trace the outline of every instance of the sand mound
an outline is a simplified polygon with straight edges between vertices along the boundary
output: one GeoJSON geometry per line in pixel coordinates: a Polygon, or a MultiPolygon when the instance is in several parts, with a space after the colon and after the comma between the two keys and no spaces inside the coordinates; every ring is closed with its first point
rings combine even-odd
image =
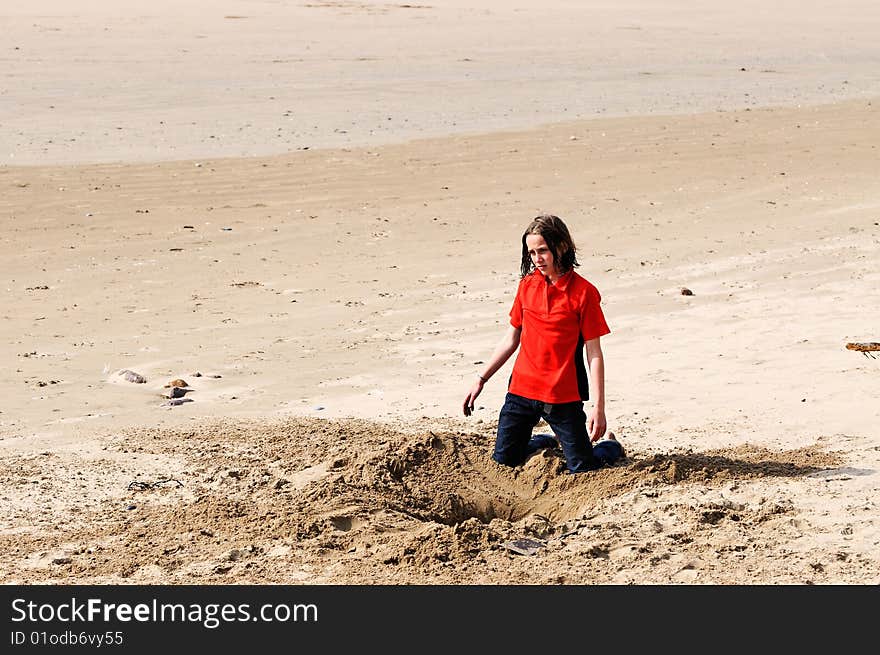
{"type": "MultiPolygon", "coordinates": [[[[2,572],[18,570],[17,581],[90,582],[229,582],[233,581],[366,583],[401,582],[567,581],[575,553],[583,582],[598,574],[620,549],[647,554],[655,548],[634,533],[648,525],[652,536],[663,533],[677,545],[696,543],[695,531],[727,524],[757,526],[797,511],[789,501],[765,501],[749,504],[715,498],[705,489],[755,479],[804,476],[836,463],[836,456],[811,448],[779,453],[752,447],[707,453],[635,454],[621,465],[584,475],[568,475],[559,454],[543,450],[518,469],[501,468],[489,459],[493,433],[463,432],[433,420],[434,430],[417,425],[397,427],[356,420],[294,419],[274,423],[229,421],[187,430],[130,430],[108,439],[104,458],[67,466],[83,479],[95,481],[91,506],[81,503],[83,492],[61,485],[52,487],[54,515],[30,522],[31,529],[4,530],[2,572]],[[540,544],[541,565],[505,549],[510,540],[527,536],[540,544]],[[141,470],[121,470],[111,453],[137,454],[141,470]],[[656,502],[659,495],[678,489],[688,500],[673,505],[656,502]],[[661,510],[675,517],[676,529],[664,527],[661,510]],[[645,499],[653,499],[654,508],[644,509],[645,499]]],[[[2,480],[13,487],[28,488],[49,454],[2,464],[2,480]]]]}

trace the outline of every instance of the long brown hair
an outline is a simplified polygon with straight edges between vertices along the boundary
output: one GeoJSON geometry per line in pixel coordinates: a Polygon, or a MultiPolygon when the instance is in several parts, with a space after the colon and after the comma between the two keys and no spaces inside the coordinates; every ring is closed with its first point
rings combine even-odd
{"type": "Polygon", "coordinates": [[[530,235],[539,235],[543,237],[547,245],[553,253],[555,266],[561,275],[580,265],[576,258],[576,247],[565,223],[556,215],[542,214],[533,219],[526,229],[522,237],[521,277],[525,277],[533,272],[534,268],[526,243],[526,237],[530,235]]]}

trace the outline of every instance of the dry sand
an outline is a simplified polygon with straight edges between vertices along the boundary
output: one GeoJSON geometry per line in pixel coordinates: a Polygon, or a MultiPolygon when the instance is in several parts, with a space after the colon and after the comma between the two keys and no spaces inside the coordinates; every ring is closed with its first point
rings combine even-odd
{"type": "Polygon", "coordinates": [[[37,2],[5,16],[16,44],[0,102],[0,154],[14,154],[0,170],[0,276],[3,280],[0,395],[0,581],[7,583],[750,583],[877,583],[880,362],[845,349],[847,341],[878,341],[880,294],[880,94],[877,45],[866,37],[874,5],[852,2],[862,19],[836,5],[769,9],[759,16],[711,2],[701,13],[684,13],[680,2],[661,13],[644,2],[593,13],[583,45],[572,25],[585,3],[556,1],[551,12],[492,2],[483,14],[453,1],[423,7],[370,3],[213,3],[216,21],[193,9],[173,22],[160,1],[143,16],[98,3],[73,15],[58,2],[37,2]],[[487,385],[473,418],[458,416],[466,389],[504,330],[517,278],[519,234],[530,218],[545,210],[565,217],[581,250],[581,273],[601,289],[612,334],[605,338],[609,426],[628,449],[625,463],[587,476],[566,476],[558,454],[545,451],[514,471],[488,460],[509,364],[487,385]],[[302,139],[270,140],[291,98],[300,99],[302,139]],[[167,407],[165,384],[177,377],[190,383],[185,404],[167,407]],[[546,544],[533,557],[514,554],[502,544],[526,536],[546,544]],[[369,104],[407,120],[376,132],[369,104]],[[252,127],[216,144],[208,135],[237,121],[252,127]],[[614,92],[603,117],[590,82],[614,92]],[[304,31],[312,41],[278,38],[283,23],[304,31]],[[358,117],[343,137],[332,126],[347,111],[358,117]],[[466,59],[479,73],[475,85],[452,63],[466,59]],[[305,63],[276,74],[275,61],[297,56],[305,63]],[[572,99],[567,116],[553,103],[547,97],[572,99]],[[144,375],[143,385],[123,380],[122,369],[144,375]],[[137,70],[137,86],[115,78],[137,70]],[[650,83],[646,61],[665,79],[650,83]],[[369,55],[362,70],[344,63],[369,55]]]}

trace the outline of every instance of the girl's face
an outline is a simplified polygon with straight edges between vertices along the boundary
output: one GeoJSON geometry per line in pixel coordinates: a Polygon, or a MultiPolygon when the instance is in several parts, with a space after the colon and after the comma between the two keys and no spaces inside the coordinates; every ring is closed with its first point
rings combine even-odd
{"type": "Polygon", "coordinates": [[[540,273],[549,278],[551,282],[555,282],[559,275],[556,265],[554,255],[552,251],[546,243],[542,235],[526,235],[526,245],[532,262],[540,273]]]}

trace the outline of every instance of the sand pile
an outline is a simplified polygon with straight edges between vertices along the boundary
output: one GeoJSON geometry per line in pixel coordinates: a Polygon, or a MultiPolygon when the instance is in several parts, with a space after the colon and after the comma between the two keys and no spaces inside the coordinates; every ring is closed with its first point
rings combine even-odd
{"type": "Polygon", "coordinates": [[[757,497],[750,485],[809,476],[840,463],[841,457],[815,446],[780,453],[749,446],[729,450],[662,454],[632,453],[620,465],[584,475],[569,476],[560,453],[543,450],[518,469],[500,468],[489,459],[494,426],[480,426],[482,431],[462,431],[452,421],[424,420],[398,427],[366,421],[297,418],[280,421],[223,421],[187,430],[132,429],[107,437],[99,458],[44,453],[2,459],[0,477],[13,510],[3,532],[0,577],[4,582],[159,583],[307,582],[312,583],[602,583],[622,574],[647,579],[693,573],[714,559],[718,576],[744,580],[748,566],[724,567],[725,560],[761,557],[801,531],[800,508],[789,499],[757,497]],[[525,538],[535,546],[533,556],[518,555],[509,545],[525,538]],[[84,505],[79,484],[100,490],[84,505]],[[36,506],[33,495],[53,495],[52,506],[36,506]],[[50,466],[57,472],[50,478],[43,473],[50,466]]]}

